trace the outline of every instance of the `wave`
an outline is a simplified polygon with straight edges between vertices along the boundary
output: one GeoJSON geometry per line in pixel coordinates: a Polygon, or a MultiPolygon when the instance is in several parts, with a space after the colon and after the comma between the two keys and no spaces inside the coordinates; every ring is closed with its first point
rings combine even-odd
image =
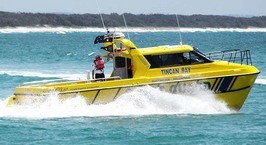
{"type": "Polygon", "coordinates": [[[28,77],[32,77],[49,78],[59,78],[67,80],[77,80],[86,79],[86,75],[85,73],[83,74],[52,74],[40,72],[23,71],[13,71],[9,70],[11,71],[0,71],[0,75],[4,75],[5,74],[11,76],[17,76],[28,77]]]}
{"type": "Polygon", "coordinates": [[[266,79],[265,79],[260,78],[256,79],[255,83],[257,84],[266,85],[266,79]]]}
{"type": "MultiPolygon", "coordinates": [[[[4,27],[6,28],[0,28],[0,33],[36,33],[48,32],[52,33],[63,34],[75,32],[105,32],[106,30],[102,28],[84,27],[86,28],[76,28],[56,27],[17,27],[13,28],[9,27],[4,27]]],[[[218,28],[182,28],[180,29],[183,32],[266,32],[266,28],[218,28]]],[[[175,28],[161,28],[155,27],[157,28],[151,27],[133,27],[128,29],[120,27],[116,28],[110,28],[110,30],[115,30],[123,32],[175,32],[179,31],[179,29],[175,28]]]]}
{"type": "Polygon", "coordinates": [[[44,101],[37,102],[14,106],[6,106],[7,100],[8,99],[0,101],[0,117],[23,118],[39,119],[46,118],[54,118],[77,117],[83,116],[87,117],[110,116],[134,116],[149,115],[162,114],[160,115],[169,114],[181,115],[198,114],[224,114],[235,113],[226,107],[226,104],[215,99],[215,98],[211,92],[201,89],[202,87],[195,89],[194,95],[179,95],[163,92],[149,86],[145,86],[136,89],[124,94],[111,103],[96,105],[87,105],[83,97],[77,96],[70,99],[62,100],[59,99],[57,94],[55,93],[52,94],[44,101]]]}

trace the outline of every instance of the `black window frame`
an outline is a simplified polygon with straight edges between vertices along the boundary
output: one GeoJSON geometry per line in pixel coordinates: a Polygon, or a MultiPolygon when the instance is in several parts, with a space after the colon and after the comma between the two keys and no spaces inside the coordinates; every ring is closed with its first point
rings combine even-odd
{"type": "Polygon", "coordinates": [[[144,55],[144,56],[151,65],[150,67],[151,69],[158,68],[170,67],[181,66],[197,64],[208,63],[212,62],[211,60],[206,57],[203,53],[196,51],[189,51],[191,52],[177,53],[166,54],[152,55],[144,55]],[[201,59],[195,60],[197,59],[193,60],[192,58],[192,54],[193,55],[197,57],[201,59]],[[184,54],[184,53],[188,53],[189,57],[190,58],[185,57],[184,54]],[[175,56],[176,56],[176,59],[172,57],[175,56]],[[166,55],[167,56],[169,57],[165,57],[166,55]],[[165,60],[163,59],[167,58],[165,60]],[[167,60],[168,59],[170,59],[171,60],[167,60]]]}

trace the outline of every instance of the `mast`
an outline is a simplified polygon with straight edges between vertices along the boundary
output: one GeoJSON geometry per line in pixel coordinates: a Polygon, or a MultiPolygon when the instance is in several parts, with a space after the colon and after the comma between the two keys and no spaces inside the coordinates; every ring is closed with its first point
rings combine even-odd
{"type": "Polygon", "coordinates": [[[130,41],[130,35],[129,34],[127,25],[126,20],[124,14],[125,13],[122,14],[124,22],[126,29],[128,38],[130,41]]]}
{"type": "Polygon", "coordinates": [[[97,6],[98,12],[100,16],[103,28],[107,30],[108,31],[108,29],[106,29],[106,28],[102,14],[99,7],[98,0],[96,0],[96,4],[97,6]]]}
{"type": "Polygon", "coordinates": [[[176,13],[176,20],[178,28],[179,34],[180,44],[182,47],[182,38],[180,26],[178,16],[176,13]]]}

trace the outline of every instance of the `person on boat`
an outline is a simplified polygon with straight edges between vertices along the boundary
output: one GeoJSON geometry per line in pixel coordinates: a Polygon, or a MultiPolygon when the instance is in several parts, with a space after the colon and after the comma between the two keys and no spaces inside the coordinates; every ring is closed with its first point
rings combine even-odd
{"type": "Polygon", "coordinates": [[[95,59],[92,65],[93,66],[92,71],[92,75],[93,79],[96,79],[105,78],[104,69],[104,61],[101,57],[100,55],[96,55],[95,59]]]}

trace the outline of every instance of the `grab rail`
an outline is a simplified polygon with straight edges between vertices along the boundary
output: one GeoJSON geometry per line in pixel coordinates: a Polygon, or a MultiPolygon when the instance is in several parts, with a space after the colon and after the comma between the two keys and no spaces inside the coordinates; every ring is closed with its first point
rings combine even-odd
{"type": "Polygon", "coordinates": [[[91,82],[104,81],[117,80],[121,79],[121,77],[119,76],[113,76],[115,77],[101,78],[95,79],[87,80],[87,82],[91,82]]]}
{"type": "Polygon", "coordinates": [[[212,60],[222,60],[235,63],[240,63],[241,65],[244,64],[248,65],[252,65],[252,61],[251,57],[250,50],[246,50],[232,49],[234,50],[217,51],[215,52],[205,53],[205,56],[212,60]]]}

